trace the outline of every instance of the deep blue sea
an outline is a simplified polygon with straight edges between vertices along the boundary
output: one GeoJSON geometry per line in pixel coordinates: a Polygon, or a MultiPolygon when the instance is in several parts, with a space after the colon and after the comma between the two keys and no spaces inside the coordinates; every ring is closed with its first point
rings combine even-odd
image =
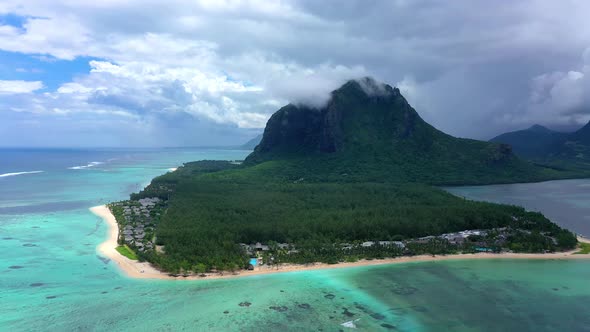
{"type": "MultiPolygon", "coordinates": [[[[242,160],[250,151],[202,149],[94,149],[90,150],[22,149],[1,149],[0,154],[0,331],[330,331],[349,330],[343,323],[353,321],[359,330],[368,331],[590,331],[590,263],[586,261],[514,260],[452,261],[310,271],[250,277],[231,280],[198,280],[194,281],[138,280],[127,278],[107,259],[97,254],[96,246],[106,238],[107,229],[102,220],[89,212],[88,208],[111,201],[124,199],[147,184],[153,178],[189,161],[208,159],[242,160]],[[251,306],[239,306],[240,302],[250,302],[251,306]]],[[[590,212],[590,194],[577,188],[577,217],[586,219],[590,212]]],[[[535,201],[536,190],[519,192],[527,198],[535,201]]],[[[561,200],[557,194],[543,199],[561,200]]],[[[558,190],[569,191],[567,182],[558,190]]],[[[560,205],[553,201],[547,208],[560,205]]]]}

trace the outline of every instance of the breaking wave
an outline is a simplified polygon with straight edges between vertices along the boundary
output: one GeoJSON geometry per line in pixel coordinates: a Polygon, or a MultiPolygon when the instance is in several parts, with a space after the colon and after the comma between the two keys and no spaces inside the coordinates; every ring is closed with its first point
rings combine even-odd
{"type": "Polygon", "coordinates": [[[0,178],[3,177],[18,176],[16,175],[30,174],[41,173],[45,171],[28,171],[26,172],[20,172],[8,173],[0,174],[0,178]]]}
{"type": "Polygon", "coordinates": [[[90,162],[89,164],[81,166],[76,166],[70,167],[67,169],[77,170],[89,168],[102,164],[104,164],[104,162],[90,162]]]}

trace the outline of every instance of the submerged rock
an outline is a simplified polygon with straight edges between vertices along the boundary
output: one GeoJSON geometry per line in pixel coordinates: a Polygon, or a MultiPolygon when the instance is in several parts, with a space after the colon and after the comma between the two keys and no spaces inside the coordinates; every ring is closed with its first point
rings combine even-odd
{"type": "Polygon", "coordinates": [[[39,287],[44,285],[44,283],[33,283],[28,286],[32,287],[39,287]]]}
{"type": "Polygon", "coordinates": [[[243,307],[249,307],[252,303],[245,301],[238,304],[240,305],[238,306],[243,307]]]}
{"type": "Polygon", "coordinates": [[[412,309],[417,312],[426,312],[429,310],[426,307],[422,306],[413,306],[412,309]]]}
{"type": "Polygon", "coordinates": [[[103,264],[107,264],[111,261],[109,260],[111,259],[97,255],[96,256],[103,264]]]}
{"type": "Polygon", "coordinates": [[[348,308],[343,308],[343,310],[342,314],[348,317],[352,317],[356,314],[348,310],[348,308]]]}
{"type": "Polygon", "coordinates": [[[381,325],[381,326],[387,329],[391,330],[395,330],[398,329],[394,326],[390,324],[384,323],[382,324],[381,325]]]}
{"type": "Polygon", "coordinates": [[[371,317],[377,320],[382,320],[386,317],[385,316],[379,313],[375,313],[370,315],[371,317]]]}
{"type": "Polygon", "coordinates": [[[408,286],[397,286],[391,289],[392,292],[398,295],[410,295],[415,293],[418,289],[414,287],[408,286]]]}
{"type": "Polygon", "coordinates": [[[270,307],[269,308],[269,309],[274,310],[280,312],[284,312],[288,310],[288,307],[284,306],[272,306],[270,307]]]}
{"type": "Polygon", "coordinates": [[[310,304],[304,303],[300,304],[298,304],[298,307],[304,309],[309,309],[311,308],[310,304]]]}
{"type": "Polygon", "coordinates": [[[333,294],[327,294],[323,297],[331,300],[335,298],[335,295],[333,294]]]}
{"type": "Polygon", "coordinates": [[[367,310],[364,306],[355,302],[355,304],[354,302],[356,308],[364,312],[368,311],[367,310]]]}

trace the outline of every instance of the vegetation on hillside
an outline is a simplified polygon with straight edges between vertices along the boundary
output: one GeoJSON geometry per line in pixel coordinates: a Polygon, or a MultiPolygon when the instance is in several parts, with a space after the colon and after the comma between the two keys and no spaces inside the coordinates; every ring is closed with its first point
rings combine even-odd
{"type": "Polygon", "coordinates": [[[142,244],[137,256],[173,273],[240,269],[248,266],[248,253],[243,244],[260,242],[269,244],[264,261],[304,263],[319,261],[330,263],[360,259],[420,254],[440,254],[507,249],[518,252],[542,252],[575,248],[577,242],[574,234],[557,226],[538,213],[528,212],[519,207],[471,201],[456,197],[431,185],[481,184],[541,180],[576,175],[559,169],[538,166],[515,157],[508,145],[455,138],[440,131],[423,121],[397,90],[369,79],[349,82],[334,92],[328,105],[320,110],[290,104],[276,112],[268,122],[261,142],[242,165],[217,160],[188,163],[174,172],[158,177],[144,190],[131,196],[132,202],[112,205],[118,221],[133,223],[135,228],[127,232],[146,241],[155,241],[155,248],[142,244]],[[123,215],[125,208],[133,210],[134,202],[143,198],[158,198],[156,206],[139,212],[151,220],[137,222],[135,212],[123,215]],[[445,238],[429,236],[475,229],[488,230],[485,236],[470,237],[468,241],[452,242],[445,238]],[[366,247],[364,241],[387,244],[366,247]],[[404,246],[390,244],[401,241],[404,246]]]}
{"type": "Polygon", "coordinates": [[[563,174],[568,173],[575,177],[585,176],[586,177],[590,176],[590,123],[572,133],[557,132],[541,126],[535,125],[527,129],[506,133],[493,138],[492,142],[508,144],[513,148],[516,154],[531,161],[541,166],[551,168],[558,171],[563,174]]]}
{"type": "Polygon", "coordinates": [[[265,129],[263,139],[246,161],[250,165],[258,165],[250,171],[261,170],[266,176],[285,177],[290,180],[304,178],[308,181],[321,182],[413,182],[454,185],[502,183],[545,180],[551,178],[563,178],[573,176],[555,169],[538,166],[515,157],[509,145],[453,137],[442,132],[425,122],[407,102],[398,89],[383,85],[368,78],[360,81],[350,81],[334,92],[329,103],[321,109],[315,109],[304,106],[288,105],[282,108],[271,117],[265,129]],[[367,85],[375,91],[367,94],[367,85]]]}

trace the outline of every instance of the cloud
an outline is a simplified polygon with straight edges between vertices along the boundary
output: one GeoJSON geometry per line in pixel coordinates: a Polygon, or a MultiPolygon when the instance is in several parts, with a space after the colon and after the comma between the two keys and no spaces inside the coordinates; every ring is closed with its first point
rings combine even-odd
{"type": "Polygon", "coordinates": [[[548,72],[532,78],[530,82],[530,91],[528,100],[525,104],[522,111],[506,117],[506,120],[523,123],[537,123],[558,126],[568,126],[575,128],[585,124],[590,120],[590,65],[589,48],[585,51],[580,64],[576,67],[569,70],[548,72]]]}
{"type": "MultiPolygon", "coordinates": [[[[505,6],[486,1],[380,1],[364,0],[340,2],[303,0],[259,1],[126,0],[82,1],[5,0],[0,3],[0,14],[10,14],[23,18],[18,25],[0,25],[0,50],[40,60],[33,66],[42,70],[44,65],[66,66],[75,59],[88,58],[90,71],[77,73],[54,89],[31,89],[27,97],[13,93],[0,95],[0,116],[7,121],[18,121],[6,115],[6,111],[14,111],[50,122],[51,115],[57,118],[55,125],[66,130],[79,122],[92,121],[97,124],[124,123],[120,131],[158,135],[163,140],[178,134],[173,121],[196,122],[200,132],[216,133],[217,128],[237,143],[247,133],[263,127],[271,113],[289,101],[318,106],[324,104],[331,91],[347,80],[367,76],[399,87],[410,102],[425,119],[451,134],[477,138],[488,138],[500,132],[542,120],[545,124],[582,121],[587,100],[587,63],[580,65],[579,55],[590,45],[589,2],[571,0],[557,3],[538,0],[525,0],[505,6]]],[[[187,134],[186,139],[178,137],[178,145],[196,137],[187,134]]],[[[215,138],[197,137],[212,144],[220,137],[215,138]]],[[[18,76],[19,79],[39,81],[36,77],[18,76]]],[[[15,62],[12,68],[29,68],[15,62]]],[[[35,75],[31,72],[15,72],[21,75],[35,75]]],[[[127,137],[124,132],[114,137],[127,137]]]]}
{"type": "Polygon", "coordinates": [[[263,82],[264,91],[268,92],[272,97],[281,99],[285,102],[291,102],[297,104],[303,104],[314,107],[322,107],[330,99],[330,92],[336,89],[349,80],[357,78],[366,75],[366,70],[362,66],[350,67],[327,64],[319,64],[315,69],[306,68],[295,64],[291,64],[283,69],[274,73],[274,75],[263,82]]]}
{"type": "Polygon", "coordinates": [[[355,79],[359,84],[365,93],[369,96],[385,96],[391,93],[387,89],[386,83],[375,81],[373,78],[367,77],[355,79]]]}
{"type": "Polygon", "coordinates": [[[0,94],[14,94],[31,93],[35,91],[43,88],[43,83],[40,81],[33,81],[11,80],[0,80],[0,94]]]}

